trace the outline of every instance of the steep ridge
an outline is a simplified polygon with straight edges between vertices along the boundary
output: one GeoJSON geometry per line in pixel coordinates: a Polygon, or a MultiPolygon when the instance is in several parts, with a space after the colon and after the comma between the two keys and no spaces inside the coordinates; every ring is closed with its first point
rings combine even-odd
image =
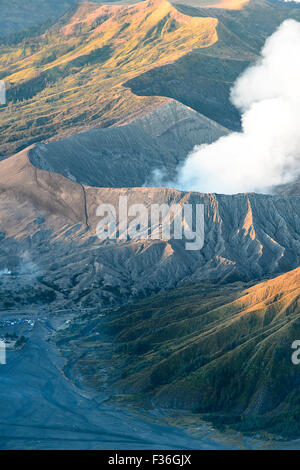
{"type": "Polygon", "coordinates": [[[299,196],[272,196],[249,194],[230,196],[210,194],[185,193],[165,188],[100,188],[82,185],[60,175],[37,169],[30,162],[26,151],[0,162],[0,191],[1,237],[0,270],[6,268],[14,271],[24,252],[28,252],[34,263],[40,266],[43,281],[66,293],[66,299],[91,305],[107,305],[154,292],[162,288],[166,289],[191,280],[250,280],[287,271],[300,265],[300,239],[299,196]],[[204,222],[205,240],[202,250],[191,251],[185,250],[185,240],[152,239],[148,238],[140,240],[99,240],[96,236],[96,228],[101,219],[95,214],[99,204],[112,204],[118,213],[119,195],[128,197],[128,207],[138,203],[145,204],[150,218],[150,208],[152,204],[204,204],[205,217],[204,222]]]}
{"type": "MultiPolygon", "coordinates": [[[[180,0],[181,5],[184,5],[197,8],[214,8],[230,10],[239,10],[243,8],[245,4],[249,3],[249,1],[254,1],[252,0],[197,0],[180,0]]],[[[176,5],[180,1],[176,0],[173,3],[176,5]]]]}
{"type": "Polygon", "coordinates": [[[30,160],[36,167],[61,174],[85,185],[105,187],[127,187],[142,186],[145,182],[150,180],[153,171],[159,169],[163,171],[169,179],[175,177],[178,164],[183,161],[195,145],[212,142],[227,133],[226,129],[178,102],[172,101],[132,122],[104,129],[95,129],[57,141],[53,140],[47,143],[36,144],[28,152],[30,160]]]}
{"type": "Polygon", "coordinates": [[[166,0],[148,0],[131,6],[119,5],[98,5],[89,1],[79,4],[77,9],[68,13],[52,27],[40,36],[27,39],[18,44],[2,46],[0,56],[0,78],[6,82],[9,106],[0,108],[0,126],[5,129],[0,148],[0,154],[9,155],[35,142],[70,130],[74,133],[88,127],[103,126],[107,127],[130,116],[135,116],[156,108],[167,100],[159,97],[151,98],[140,98],[133,95],[130,90],[123,87],[124,82],[154,67],[174,62],[195,48],[205,48],[217,41],[217,20],[206,16],[202,18],[190,17],[180,12],[166,0]]]}
{"type": "Polygon", "coordinates": [[[239,430],[256,432],[263,430],[291,438],[299,436],[300,430],[299,424],[300,410],[299,404],[300,378],[299,366],[292,364],[292,343],[300,337],[300,268],[290,272],[247,289],[240,283],[224,286],[201,283],[189,284],[160,295],[136,302],[111,312],[102,319],[93,315],[59,335],[57,339],[63,350],[68,351],[69,367],[90,386],[100,390],[104,386],[125,394],[125,399],[154,406],[191,410],[218,425],[229,425],[239,430]],[[86,322],[94,326],[87,332],[86,322]]]}

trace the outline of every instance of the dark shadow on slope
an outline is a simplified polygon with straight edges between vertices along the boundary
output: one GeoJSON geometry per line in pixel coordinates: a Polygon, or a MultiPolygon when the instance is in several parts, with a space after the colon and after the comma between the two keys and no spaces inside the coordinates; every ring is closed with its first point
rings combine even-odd
{"type": "Polygon", "coordinates": [[[295,4],[287,9],[286,4],[256,0],[252,1],[240,11],[215,9],[207,9],[195,8],[185,5],[176,4],[176,8],[181,12],[190,16],[215,17],[219,19],[218,30],[219,41],[212,46],[195,50],[174,63],[151,70],[125,83],[137,96],[166,96],[177,100],[224,126],[235,131],[241,128],[239,111],[230,103],[230,89],[237,78],[249,65],[255,61],[265,41],[285,19],[290,18],[300,20],[300,8],[295,4]]]}

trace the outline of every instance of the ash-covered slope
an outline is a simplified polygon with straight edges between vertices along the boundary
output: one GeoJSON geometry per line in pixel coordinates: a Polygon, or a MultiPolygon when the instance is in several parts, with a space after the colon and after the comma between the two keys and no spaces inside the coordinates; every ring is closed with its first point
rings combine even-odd
{"type": "Polygon", "coordinates": [[[281,185],[278,186],[274,188],[274,192],[277,194],[284,195],[300,195],[300,178],[298,177],[293,181],[287,184],[281,185]]]}
{"type": "Polygon", "coordinates": [[[214,280],[253,279],[286,271],[300,265],[300,196],[272,196],[249,194],[230,196],[210,194],[185,193],[170,189],[138,188],[99,188],[81,185],[61,175],[37,169],[30,163],[27,152],[23,152],[0,163],[0,193],[1,239],[0,270],[6,268],[16,273],[24,253],[38,268],[40,282],[64,296],[66,302],[74,302],[92,306],[106,305],[171,287],[183,282],[210,279],[214,280]],[[104,203],[112,204],[117,208],[120,195],[128,196],[128,205],[143,203],[148,209],[153,203],[205,204],[205,241],[201,251],[186,251],[184,240],[118,240],[100,241],[96,236],[96,226],[101,219],[95,215],[98,205],[104,203]]]}
{"type": "Polygon", "coordinates": [[[240,115],[230,100],[230,89],[240,74],[252,63],[257,60],[260,51],[267,37],[271,35],[285,19],[290,18],[300,21],[300,12],[299,3],[267,0],[252,0],[244,5],[242,9],[237,11],[219,8],[202,8],[203,3],[198,1],[182,0],[177,0],[177,9],[186,15],[200,17],[208,15],[218,19],[218,41],[206,49],[195,49],[175,62],[154,68],[129,80],[125,85],[129,87],[133,93],[139,96],[163,96],[175,99],[203,114],[224,126],[235,131],[240,129],[240,115]]]}
{"type": "Polygon", "coordinates": [[[166,172],[168,178],[174,178],[176,167],[197,144],[210,143],[227,133],[226,129],[178,102],[172,101],[141,117],[128,123],[105,129],[95,129],[60,140],[37,144],[29,151],[30,161],[39,168],[59,173],[85,185],[104,187],[127,187],[142,186],[151,176],[152,171],[159,168],[166,172]]]}

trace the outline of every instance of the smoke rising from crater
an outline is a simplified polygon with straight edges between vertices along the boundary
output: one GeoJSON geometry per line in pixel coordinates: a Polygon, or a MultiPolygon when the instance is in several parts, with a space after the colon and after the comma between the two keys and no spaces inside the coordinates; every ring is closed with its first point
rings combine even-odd
{"type": "Polygon", "coordinates": [[[206,192],[233,193],[253,191],[260,192],[269,192],[273,185],[286,183],[294,179],[300,172],[300,23],[293,20],[286,20],[266,42],[262,50],[260,58],[255,65],[248,68],[237,80],[231,92],[231,100],[242,113],[242,131],[229,134],[209,145],[202,145],[195,148],[178,171],[177,181],[167,184],[182,190],[206,192]]]}

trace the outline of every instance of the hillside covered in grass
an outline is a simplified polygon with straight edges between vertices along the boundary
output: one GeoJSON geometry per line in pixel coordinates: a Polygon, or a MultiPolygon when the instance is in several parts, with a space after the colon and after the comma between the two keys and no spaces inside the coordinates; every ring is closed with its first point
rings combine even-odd
{"type": "MultiPolygon", "coordinates": [[[[212,16],[218,20],[217,32],[219,40],[208,49],[195,49],[175,62],[161,67],[157,67],[129,81],[126,85],[136,94],[140,96],[148,96],[159,95],[175,99],[203,114],[225,127],[236,131],[240,129],[240,115],[229,99],[231,87],[239,75],[252,63],[257,59],[258,55],[266,40],[286,18],[300,19],[300,4],[280,2],[276,0],[252,0],[246,4],[239,10],[230,10],[218,8],[202,8],[189,6],[190,1],[177,0],[176,8],[181,12],[190,16],[212,16]]],[[[200,5],[195,1],[193,5],[200,5]]],[[[219,6],[223,4],[227,2],[220,2],[219,6]]]]}
{"type": "Polygon", "coordinates": [[[57,18],[68,10],[72,4],[76,3],[76,0],[0,0],[0,38],[11,36],[30,28],[34,28],[48,21],[57,18]]]}
{"type": "Polygon", "coordinates": [[[2,129],[0,155],[10,155],[38,141],[74,134],[93,127],[108,127],[133,120],[150,112],[173,98],[226,127],[235,130],[240,128],[240,116],[229,100],[229,91],[235,80],[248,65],[255,60],[265,40],[285,18],[300,19],[300,9],[292,4],[288,6],[263,0],[252,0],[240,10],[226,10],[219,8],[196,8],[188,5],[172,4],[165,0],[148,0],[134,5],[102,5],[92,2],[83,2],[73,7],[51,27],[43,28],[43,32],[29,31],[22,39],[0,44],[0,78],[6,82],[8,105],[0,107],[0,125],[2,129]]]}
{"type": "Polygon", "coordinates": [[[250,287],[240,283],[214,286],[208,283],[191,284],[123,307],[100,318],[86,319],[60,334],[59,343],[71,359],[68,367],[89,385],[97,389],[108,387],[134,401],[168,408],[187,409],[220,425],[228,424],[243,431],[265,430],[286,437],[299,436],[300,400],[300,368],[292,363],[292,343],[300,337],[300,268],[273,279],[250,287]]]}
{"type": "Polygon", "coordinates": [[[0,125],[4,131],[1,143],[0,154],[9,154],[29,144],[64,132],[71,128],[78,131],[85,125],[109,126],[118,120],[127,119],[148,109],[154,108],[162,102],[161,98],[139,98],[133,95],[129,89],[122,86],[124,82],[154,67],[161,66],[175,61],[195,48],[205,48],[217,41],[217,19],[208,17],[190,17],[180,12],[166,0],[150,0],[130,6],[110,5],[100,6],[91,2],[82,2],[75,11],[70,11],[54,26],[38,37],[27,38],[18,44],[2,46],[0,56],[0,78],[4,80],[8,89],[8,106],[0,109],[0,125]]]}

